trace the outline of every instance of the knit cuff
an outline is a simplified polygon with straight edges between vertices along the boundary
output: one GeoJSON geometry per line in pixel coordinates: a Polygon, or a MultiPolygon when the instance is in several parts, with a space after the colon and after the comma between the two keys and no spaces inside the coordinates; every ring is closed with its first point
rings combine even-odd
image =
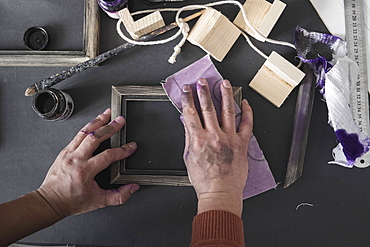
{"type": "Polygon", "coordinates": [[[245,246],[244,241],[244,235],[243,222],[241,218],[234,214],[226,211],[216,210],[210,210],[202,213],[194,217],[193,221],[192,230],[192,237],[191,246],[199,246],[207,243],[207,246],[217,245],[238,246],[245,246]]]}

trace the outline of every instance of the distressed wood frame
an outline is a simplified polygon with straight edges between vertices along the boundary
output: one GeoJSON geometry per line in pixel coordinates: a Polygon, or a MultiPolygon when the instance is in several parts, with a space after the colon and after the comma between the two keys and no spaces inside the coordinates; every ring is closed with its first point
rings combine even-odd
{"type": "Polygon", "coordinates": [[[66,67],[71,67],[90,59],[98,55],[99,31],[99,8],[95,0],[84,0],[84,16],[83,43],[83,51],[38,51],[16,50],[0,50],[0,66],[43,66],[66,67]]]}
{"type": "MultiPolygon", "coordinates": [[[[110,167],[110,184],[118,184],[137,183],[141,185],[159,185],[182,186],[191,186],[187,175],[187,171],[173,170],[133,170],[133,169],[121,171],[121,167],[125,167],[125,160],[121,160],[113,163],[110,167]]],[[[111,109],[112,107],[111,117],[113,119],[121,115],[128,119],[129,117],[126,111],[128,101],[169,101],[165,91],[161,86],[113,86],[112,88],[111,109]]],[[[111,147],[114,148],[122,146],[126,143],[126,125],[122,129],[111,137],[111,147]]],[[[239,106],[241,105],[242,95],[242,87],[233,87],[234,93],[234,99],[239,106]]]]}

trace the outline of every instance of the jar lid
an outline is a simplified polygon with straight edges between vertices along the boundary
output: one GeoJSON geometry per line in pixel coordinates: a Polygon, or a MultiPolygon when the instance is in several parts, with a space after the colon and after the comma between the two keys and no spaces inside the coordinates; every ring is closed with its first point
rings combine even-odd
{"type": "Polygon", "coordinates": [[[30,27],[25,33],[23,39],[25,45],[31,50],[40,50],[44,49],[47,45],[49,40],[49,36],[47,32],[44,28],[40,27],[30,27]]]}

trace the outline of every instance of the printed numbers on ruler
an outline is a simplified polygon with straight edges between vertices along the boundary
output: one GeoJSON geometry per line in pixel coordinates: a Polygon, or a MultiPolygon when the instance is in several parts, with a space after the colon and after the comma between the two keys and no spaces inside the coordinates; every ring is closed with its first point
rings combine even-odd
{"type": "MultiPolygon", "coordinates": [[[[355,85],[351,89],[351,106],[354,119],[361,131],[368,136],[370,135],[369,118],[368,91],[366,55],[364,35],[364,26],[363,5],[362,0],[344,0],[346,28],[346,40],[348,48],[348,56],[357,63],[359,70],[355,85]]],[[[355,166],[360,167],[366,167],[370,165],[370,152],[357,160],[355,166]]]]}

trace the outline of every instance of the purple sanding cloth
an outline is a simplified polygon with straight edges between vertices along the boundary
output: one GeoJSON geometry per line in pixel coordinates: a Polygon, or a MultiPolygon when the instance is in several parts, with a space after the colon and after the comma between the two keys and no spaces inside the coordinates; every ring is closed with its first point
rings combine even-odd
{"type": "MultiPolygon", "coordinates": [[[[221,97],[220,84],[223,79],[210,59],[209,54],[180,71],[167,78],[165,83],[162,85],[172,103],[182,114],[182,104],[181,102],[182,86],[186,84],[190,85],[193,91],[196,106],[199,112],[200,107],[198,100],[196,86],[197,79],[203,78],[207,79],[219,121],[220,121],[221,109],[221,97]]],[[[251,197],[276,187],[276,183],[261,149],[260,148],[254,135],[250,140],[248,153],[249,169],[249,174],[243,194],[243,199],[251,197]]],[[[239,106],[235,102],[236,120],[236,128],[238,128],[241,119],[239,106]]]]}

